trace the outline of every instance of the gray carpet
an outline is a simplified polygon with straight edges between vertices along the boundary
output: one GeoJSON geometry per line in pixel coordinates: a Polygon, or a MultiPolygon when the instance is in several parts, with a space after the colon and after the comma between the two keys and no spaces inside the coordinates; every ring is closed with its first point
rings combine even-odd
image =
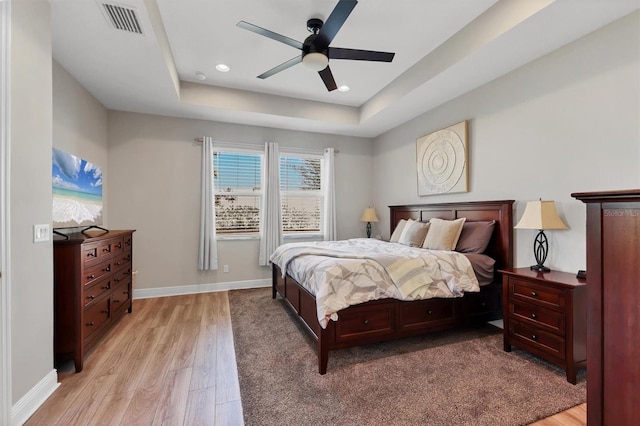
{"type": "Polygon", "coordinates": [[[315,346],[279,299],[273,301],[270,289],[229,291],[230,307],[243,408],[246,425],[515,425],[530,423],[586,401],[585,371],[581,370],[576,387],[567,382],[563,371],[518,349],[506,354],[502,348],[502,331],[490,325],[329,352],[328,374],[318,375],[315,346]]]}

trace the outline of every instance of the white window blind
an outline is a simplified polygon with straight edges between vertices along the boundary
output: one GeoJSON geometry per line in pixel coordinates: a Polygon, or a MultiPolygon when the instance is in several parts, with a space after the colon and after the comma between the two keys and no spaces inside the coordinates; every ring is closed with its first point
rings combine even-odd
{"type": "Polygon", "coordinates": [[[261,189],[263,154],[259,152],[222,150],[218,149],[214,151],[214,188],[216,215],[216,231],[218,235],[242,234],[257,235],[259,231],[259,222],[262,191],[261,189]]]}
{"type": "Polygon", "coordinates": [[[321,176],[322,158],[318,156],[300,156],[288,154],[280,156],[280,181],[282,212],[282,225],[284,234],[317,234],[322,232],[321,226],[322,222],[323,198],[321,183],[321,176]]]}

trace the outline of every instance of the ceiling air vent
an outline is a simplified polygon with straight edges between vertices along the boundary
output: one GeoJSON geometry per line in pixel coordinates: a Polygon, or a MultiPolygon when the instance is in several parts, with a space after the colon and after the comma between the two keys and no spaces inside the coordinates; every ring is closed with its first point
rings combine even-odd
{"type": "Polygon", "coordinates": [[[113,25],[114,28],[125,31],[139,34],[143,34],[138,18],[134,9],[124,7],[112,4],[102,3],[104,13],[109,23],[113,25]]]}

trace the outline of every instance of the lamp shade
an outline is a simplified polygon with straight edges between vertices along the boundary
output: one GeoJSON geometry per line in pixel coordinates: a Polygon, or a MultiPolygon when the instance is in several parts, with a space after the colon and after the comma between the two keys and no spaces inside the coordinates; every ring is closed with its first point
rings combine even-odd
{"type": "Polygon", "coordinates": [[[369,207],[364,210],[362,215],[360,221],[365,222],[378,222],[378,219],[376,215],[375,210],[374,208],[369,207]]]}
{"type": "Polygon", "coordinates": [[[520,220],[515,227],[521,229],[536,229],[540,230],[563,229],[567,229],[566,225],[559,216],[556,209],[554,201],[531,201],[527,203],[524,213],[520,220]]]}

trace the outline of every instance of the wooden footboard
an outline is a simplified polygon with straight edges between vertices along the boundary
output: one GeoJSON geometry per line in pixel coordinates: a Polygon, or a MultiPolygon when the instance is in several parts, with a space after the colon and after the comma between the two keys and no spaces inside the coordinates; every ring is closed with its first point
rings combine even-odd
{"type": "Polygon", "coordinates": [[[326,329],[322,328],[317,318],[316,302],[314,296],[288,275],[283,278],[278,265],[273,265],[273,299],[279,294],[317,343],[318,369],[320,374],[326,374],[329,350],[351,347],[454,328],[466,324],[478,323],[501,318],[501,285],[496,283],[483,287],[481,293],[469,293],[462,298],[433,299],[406,302],[393,299],[376,300],[349,307],[340,311],[338,321],[329,321],[326,329]]]}
{"type": "MultiPolygon", "coordinates": [[[[313,295],[287,274],[284,278],[278,265],[272,265],[272,298],[280,295],[317,343],[318,367],[320,375],[327,372],[329,350],[356,346],[450,329],[466,324],[480,323],[502,318],[502,277],[497,273],[493,283],[482,287],[480,293],[468,293],[462,298],[441,298],[413,301],[401,301],[393,299],[376,300],[348,307],[338,312],[338,321],[330,321],[325,329],[321,327],[317,317],[316,301],[313,295]]],[[[410,218],[426,221],[434,217],[453,219],[461,217],[476,221],[495,220],[496,224],[493,236],[487,251],[496,261],[496,270],[512,266],[512,200],[481,202],[433,204],[429,205],[391,207],[392,230],[401,218],[410,218]]]]}

